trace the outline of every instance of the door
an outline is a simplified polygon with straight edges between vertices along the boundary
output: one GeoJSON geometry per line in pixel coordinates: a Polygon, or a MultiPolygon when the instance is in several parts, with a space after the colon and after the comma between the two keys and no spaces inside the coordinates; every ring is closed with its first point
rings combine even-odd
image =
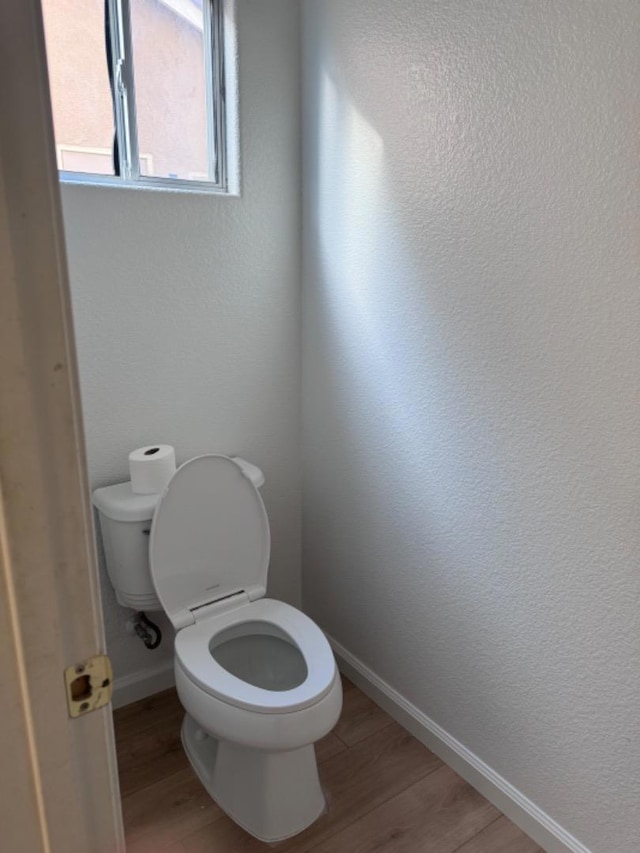
{"type": "Polygon", "coordinates": [[[70,719],[63,670],[105,651],[86,470],[56,164],[55,160],[40,6],[38,0],[14,0],[0,5],[0,318],[0,849],[33,853],[108,853],[124,850],[110,705],[70,719]]]}

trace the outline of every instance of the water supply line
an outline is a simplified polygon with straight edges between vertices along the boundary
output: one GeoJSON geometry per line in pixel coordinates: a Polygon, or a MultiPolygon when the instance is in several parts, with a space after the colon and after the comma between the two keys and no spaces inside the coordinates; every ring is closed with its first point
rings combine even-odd
{"type": "Polygon", "coordinates": [[[148,618],[143,611],[136,612],[130,623],[134,633],[142,640],[148,649],[153,650],[159,646],[162,640],[162,634],[160,628],[148,618]]]}

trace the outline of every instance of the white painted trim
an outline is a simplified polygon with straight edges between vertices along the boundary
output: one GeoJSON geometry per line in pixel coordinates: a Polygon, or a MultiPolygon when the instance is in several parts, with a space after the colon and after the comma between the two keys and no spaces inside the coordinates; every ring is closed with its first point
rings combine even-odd
{"type": "Polygon", "coordinates": [[[174,663],[172,659],[152,668],[146,668],[115,679],[112,703],[114,709],[125,706],[175,686],[174,663]]]}
{"type": "Polygon", "coordinates": [[[405,698],[335,640],[327,636],[338,660],[340,670],[393,718],[459,774],[525,832],[548,853],[590,853],[589,849],[580,842],[545,812],[464,745],[405,698]]]}
{"type": "Polygon", "coordinates": [[[241,175],[240,118],[239,57],[237,7],[237,0],[219,0],[222,4],[222,33],[224,69],[225,99],[224,122],[226,137],[226,183],[227,195],[241,197],[241,175]]]}

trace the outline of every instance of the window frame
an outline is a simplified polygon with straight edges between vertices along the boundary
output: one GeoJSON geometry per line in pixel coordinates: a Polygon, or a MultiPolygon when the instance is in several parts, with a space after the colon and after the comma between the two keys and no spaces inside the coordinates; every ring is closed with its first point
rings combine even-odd
{"type": "Polygon", "coordinates": [[[135,76],[131,31],[130,0],[107,0],[110,18],[110,44],[113,73],[113,95],[114,135],[118,142],[119,175],[105,175],[96,173],[59,170],[60,181],[70,184],[94,185],[207,193],[228,193],[226,129],[226,100],[224,44],[224,0],[202,0],[203,19],[205,80],[207,89],[207,144],[210,178],[206,180],[196,180],[143,175],[140,170],[136,113],[135,76]]]}

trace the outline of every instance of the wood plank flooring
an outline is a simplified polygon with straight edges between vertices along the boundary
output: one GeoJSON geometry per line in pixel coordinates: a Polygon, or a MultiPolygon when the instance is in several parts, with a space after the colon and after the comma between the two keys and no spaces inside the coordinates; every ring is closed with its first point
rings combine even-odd
{"type": "MultiPolygon", "coordinates": [[[[385,713],[344,677],[344,710],[335,730],[316,745],[320,773],[328,804],[327,812],[305,832],[274,847],[283,853],[487,853],[544,853],[541,849],[484,798],[385,713]]],[[[264,853],[273,847],[253,839],[228,819],[203,789],[188,764],[180,743],[179,730],[183,712],[173,689],[114,712],[124,822],[129,853],[264,853]]]]}

